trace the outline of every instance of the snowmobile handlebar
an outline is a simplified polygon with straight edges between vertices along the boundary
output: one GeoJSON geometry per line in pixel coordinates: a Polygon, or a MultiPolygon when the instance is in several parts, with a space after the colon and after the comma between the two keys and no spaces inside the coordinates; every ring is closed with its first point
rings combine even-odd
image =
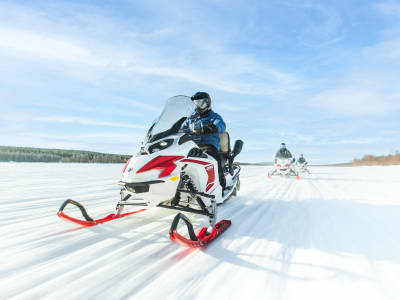
{"type": "Polygon", "coordinates": [[[80,210],[82,214],[82,215],[87,221],[94,222],[94,221],[88,214],[86,210],[83,205],[78,202],[71,199],[67,199],[61,206],[59,210],[59,212],[62,212],[67,205],[70,204],[77,206],[80,210]]]}
{"type": "Polygon", "coordinates": [[[197,129],[197,131],[185,130],[186,131],[182,131],[179,133],[184,133],[190,137],[191,139],[195,139],[196,137],[203,136],[210,136],[216,133],[203,133],[202,131],[198,131],[197,129]]]}

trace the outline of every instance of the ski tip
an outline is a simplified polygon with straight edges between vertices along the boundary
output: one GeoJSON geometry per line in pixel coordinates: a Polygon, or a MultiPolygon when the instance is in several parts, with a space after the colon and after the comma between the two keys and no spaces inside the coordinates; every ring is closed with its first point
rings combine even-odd
{"type": "Polygon", "coordinates": [[[57,214],[61,219],[64,219],[82,226],[86,227],[90,227],[98,224],[94,221],[81,220],[67,215],[62,212],[64,211],[58,211],[57,214]]]}
{"type": "Polygon", "coordinates": [[[190,248],[202,248],[208,245],[226,230],[233,223],[229,220],[220,220],[209,233],[207,230],[207,227],[202,228],[197,236],[197,240],[188,239],[179,234],[176,229],[170,232],[170,238],[172,241],[180,243],[180,244],[190,248]]]}

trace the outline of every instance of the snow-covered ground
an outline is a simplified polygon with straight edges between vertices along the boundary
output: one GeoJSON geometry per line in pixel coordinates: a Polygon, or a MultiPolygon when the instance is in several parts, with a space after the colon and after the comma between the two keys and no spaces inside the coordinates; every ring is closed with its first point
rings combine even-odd
{"type": "MultiPolygon", "coordinates": [[[[117,184],[122,165],[0,163],[0,299],[9,299],[258,299],[400,299],[400,167],[311,167],[312,175],[298,181],[294,179],[266,178],[267,167],[244,167],[241,178],[242,188],[237,197],[230,200],[219,208],[219,218],[232,219],[232,226],[208,247],[200,250],[187,249],[169,240],[168,230],[176,211],[157,208],[142,213],[89,228],[83,228],[59,219],[56,215],[60,204],[67,198],[78,200],[86,206],[90,215],[98,218],[112,212],[119,197],[117,184]]],[[[202,217],[189,214],[197,230],[207,220],[202,217]]]]}

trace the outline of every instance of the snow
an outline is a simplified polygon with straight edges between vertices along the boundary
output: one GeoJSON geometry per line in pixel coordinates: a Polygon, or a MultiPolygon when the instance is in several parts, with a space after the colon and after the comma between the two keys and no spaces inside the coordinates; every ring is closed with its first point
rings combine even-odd
{"type": "MultiPolygon", "coordinates": [[[[241,179],[241,192],[219,208],[219,218],[232,219],[232,226],[207,248],[194,250],[169,241],[168,230],[176,211],[158,208],[90,228],[83,228],[57,218],[56,213],[64,199],[71,198],[85,204],[91,217],[100,218],[112,212],[119,197],[118,182],[122,165],[0,163],[0,299],[7,299],[152,299],[389,299],[400,299],[400,240],[398,232],[400,227],[400,167],[311,167],[311,176],[304,176],[301,180],[276,178],[266,179],[267,167],[243,167],[241,179]]],[[[207,221],[204,217],[188,214],[198,231],[207,221]]],[[[66,208],[67,213],[78,215],[77,210],[66,208]]]]}

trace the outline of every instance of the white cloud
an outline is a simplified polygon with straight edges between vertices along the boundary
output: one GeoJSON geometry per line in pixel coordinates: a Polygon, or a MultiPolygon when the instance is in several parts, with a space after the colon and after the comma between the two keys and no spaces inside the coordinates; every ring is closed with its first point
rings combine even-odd
{"type": "Polygon", "coordinates": [[[90,65],[103,67],[107,65],[107,62],[97,57],[95,57],[89,49],[80,46],[64,38],[56,37],[43,34],[39,34],[34,32],[20,30],[9,28],[0,28],[0,47],[14,51],[17,53],[29,54],[36,57],[81,63],[90,65]]]}
{"type": "Polygon", "coordinates": [[[384,2],[382,3],[374,4],[375,9],[376,9],[380,12],[385,14],[392,15],[400,16],[400,3],[396,2],[384,2]]]}
{"type": "MultiPolygon", "coordinates": [[[[362,52],[366,62],[375,62],[377,61],[383,63],[394,63],[399,64],[400,56],[400,40],[397,36],[392,39],[388,39],[374,45],[364,48],[362,52]]],[[[381,65],[384,66],[386,65],[381,65]]]]}
{"type": "Polygon", "coordinates": [[[225,111],[236,112],[241,111],[241,108],[237,106],[225,104],[223,103],[219,104],[216,105],[217,110],[225,111]]]}
{"type": "Polygon", "coordinates": [[[364,145],[373,144],[386,143],[390,142],[390,140],[386,138],[376,137],[363,137],[365,138],[361,138],[343,139],[336,142],[331,142],[331,144],[352,145],[364,145]]]}
{"type": "Polygon", "coordinates": [[[307,103],[309,106],[321,109],[329,113],[350,116],[383,115],[382,114],[391,113],[400,109],[400,93],[393,94],[382,91],[376,90],[367,86],[356,86],[352,87],[347,87],[324,91],[312,97],[307,103]]]}
{"type": "Polygon", "coordinates": [[[121,104],[131,107],[135,108],[139,108],[143,110],[151,112],[160,113],[162,109],[162,107],[159,107],[135,100],[127,98],[120,97],[116,97],[110,96],[110,100],[114,103],[121,104]]]}
{"type": "MultiPolygon", "coordinates": [[[[173,34],[176,29],[172,28],[151,31],[148,35],[128,31],[123,25],[107,20],[115,31],[119,31],[118,36],[125,36],[129,39],[124,45],[110,43],[83,30],[80,36],[67,35],[65,28],[58,33],[56,27],[64,28],[65,24],[56,24],[42,16],[38,18],[35,22],[48,25],[39,31],[36,27],[23,29],[16,27],[5,26],[0,23],[0,46],[3,50],[3,54],[16,56],[22,59],[41,63],[49,60],[58,61],[63,64],[52,62],[48,64],[62,72],[80,78],[85,77],[90,81],[102,79],[99,69],[105,72],[113,72],[119,74],[135,74],[159,77],[193,83],[226,92],[254,95],[260,95],[285,94],[298,88],[299,84],[295,77],[251,56],[241,55],[225,47],[218,41],[208,40],[207,47],[201,46],[205,43],[194,43],[186,29],[177,33],[185,35],[187,40],[180,50],[179,45],[175,45],[176,41],[165,45],[165,41],[154,39],[154,32],[173,34]],[[69,69],[68,63],[73,64],[69,69]],[[97,67],[95,71],[89,69],[97,67]],[[178,47],[178,51],[173,47],[178,47]]],[[[89,16],[91,27],[93,21],[89,16]]],[[[104,23],[97,26],[104,27],[104,23]]]]}
{"type": "Polygon", "coordinates": [[[99,121],[88,119],[83,118],[73,117],[53,116],[55,117],[38,117],[31,119],[34,121],[41,121],[59,123],[69,123],[87,125],[99,126],[110,127],[133,128],[136,129],[146,129],[147,127],[148,126],[127,123],[111,122],[107,122],[99,121]]]}
{"type": "Polygon", "coordinates": [[[296,9],[298,16],[298,20],[302,21],[302,26],[295,27],[295,32],[297,32],[297,40],[302,44],[308,47],[320,48],[329,46],[342,40],[343,38],[341,31],[343,24],[343,20],[339,10],[335,6],[323,4],[323,1],[285,0],[287,1],[279,1],[280,4],[292,8],[296,9]]]}

